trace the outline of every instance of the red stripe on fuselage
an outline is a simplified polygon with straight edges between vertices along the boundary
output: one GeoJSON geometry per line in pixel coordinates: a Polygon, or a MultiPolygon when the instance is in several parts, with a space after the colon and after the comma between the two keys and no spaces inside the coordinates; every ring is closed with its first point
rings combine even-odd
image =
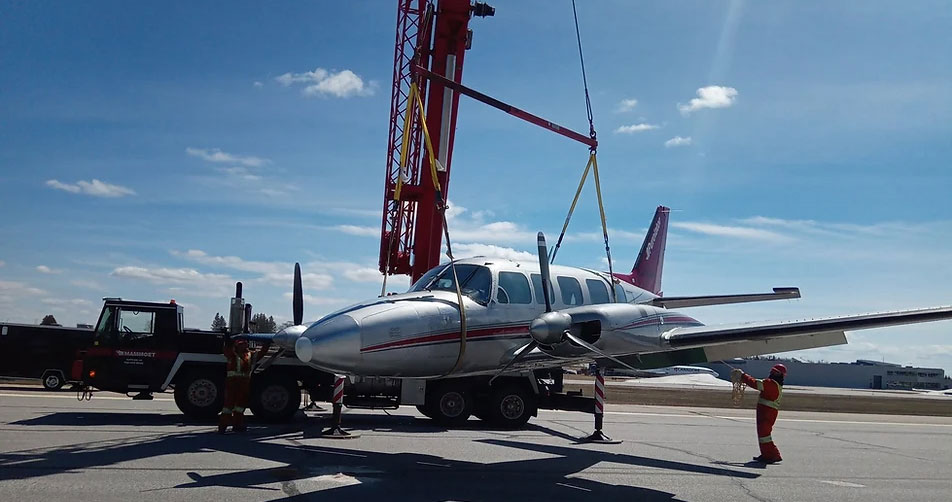
{"type": "MultiPolygon", "coordinates": [[[[460,338],[460,332],[453,332],[441,333],[393,341],[362,348],[360,352],[368,352],[420,344],[445,341],[453,341],[460,338]]],[[[467,331],[467,340],[485,338],[501,335],[528,335],[528,325],[521,325],[517,326],[493,327],[467,331]]]]}

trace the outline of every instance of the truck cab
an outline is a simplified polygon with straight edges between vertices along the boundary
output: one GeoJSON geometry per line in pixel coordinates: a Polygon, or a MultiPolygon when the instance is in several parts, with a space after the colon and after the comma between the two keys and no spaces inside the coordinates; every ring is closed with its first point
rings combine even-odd
{"type": "Polygon", "coordinates": [[[183,309],[173,301],[166,303],[131,301],[114,298],[106,298],[93,335],[93,344],[84,354],[80,379],[87,385],[103,390],[124,393],[138,392],[143,398],[153,391],[162,391],[168,384],[167,379],[181,352],[198,352],[221,355],[225,333],[184,330],[183,309]]]}

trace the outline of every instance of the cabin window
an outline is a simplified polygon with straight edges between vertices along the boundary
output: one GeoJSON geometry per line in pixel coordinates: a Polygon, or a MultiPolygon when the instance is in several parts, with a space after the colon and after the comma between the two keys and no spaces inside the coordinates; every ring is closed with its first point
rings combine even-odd
{"type": "MultiPolygon", "coordinates": [[[[535,293],[536,299],[536,304],[545,304],[545,301],[543,293],[542,282],[540,274],[531,274],[532,285],[535,293]]],[[[549,297],[551,302],[555,302],[554,290],[550,282],[550,293],[549,297]]]]}
{"type": "Polygon", "coordinates": [[[526,277],[520,272],[499,272],[499,288],[497,292],[497,299],[498,303],[528,304],[532,303],[532,298],[529,283],[526,277]]]}
{"type": "Polygon", "coordinates": [[[587,279],[586,284],[588,288],[590,297],[593,304],[610,303],[611,301],[607,288],[602,280],[594,279],[587,279]]]}
{"type": "Polygon", "coordinates": [[[575,278],[563,276],[558,276],[557,280],[560,288],[562,301],[564,305],[582,305],[583,303],[582,290],[580,284],[575,278]]]}

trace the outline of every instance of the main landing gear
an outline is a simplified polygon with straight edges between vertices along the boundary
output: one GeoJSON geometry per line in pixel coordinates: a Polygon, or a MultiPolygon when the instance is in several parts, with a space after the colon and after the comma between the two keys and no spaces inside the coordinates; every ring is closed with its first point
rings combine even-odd
{"type": "Polygon", "coordinates": [[[424,405],[416,407],[421,413],[443,426],[452,427],[463,425],[472,414],[496,427],[507,429],[515,429],[524,425],[537,411],[537,398],[524,378],[500,378],[490,387],[488,380],[450,379],[429,383],[424,405]]]}

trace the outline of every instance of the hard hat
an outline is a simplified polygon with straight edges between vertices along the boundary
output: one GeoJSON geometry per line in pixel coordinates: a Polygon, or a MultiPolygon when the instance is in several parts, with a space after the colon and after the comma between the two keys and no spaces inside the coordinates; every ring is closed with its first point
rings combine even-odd
{"type": "Polygon", "coordinates": [[[782,364],[777,364],[772,367],[771,372],[774,373],[778,373],[784,376],[785,376],[787,372],[787,368],[782,364]]]}

